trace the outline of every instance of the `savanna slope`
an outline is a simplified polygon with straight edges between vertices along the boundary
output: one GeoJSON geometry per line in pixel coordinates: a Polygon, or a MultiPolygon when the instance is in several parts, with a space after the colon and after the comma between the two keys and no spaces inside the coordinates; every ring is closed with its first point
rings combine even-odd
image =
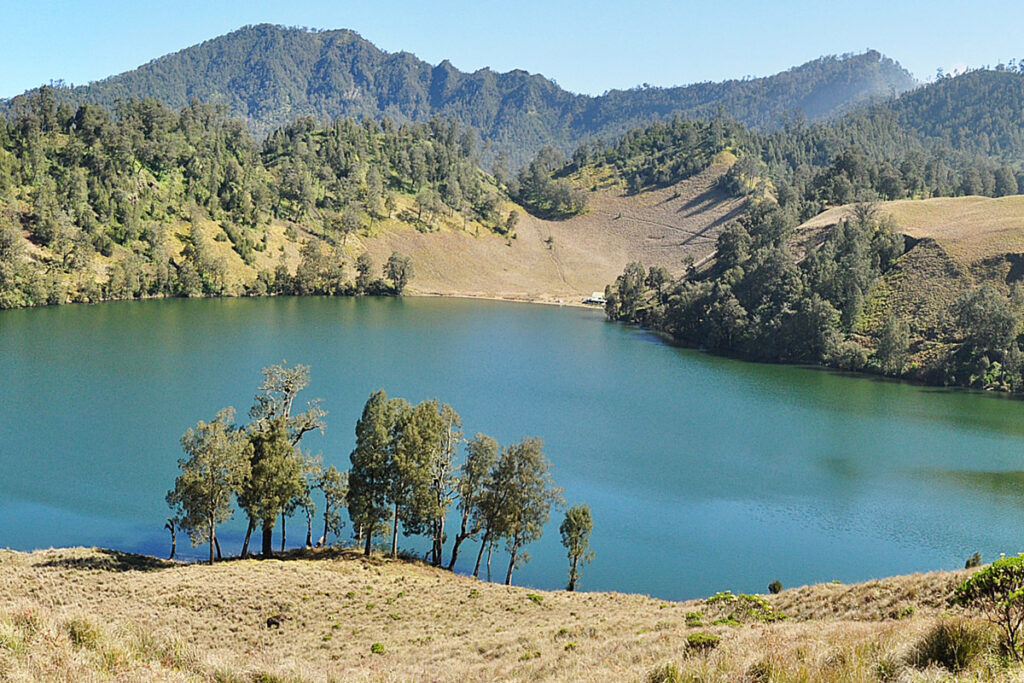
{"type": "MultiPolygon", "coordinates": [[[[323,122],[340,116],[425,122],[435,115],[452,118],[476,131],[491,146],[488,161],[497,150],[504,150],[517,168],[547,144],[569,154],[581,141],[594,136],[614,137],[628,129],[677,114],[708,118],[720,111],[751,126],[774,126],[781,116],[795,111],[812,120],[824,119],[873,98],[887,98],[912,88],[915,81],[901,66],[871,50],[861,55],[822,58],[770,77],[667,88],[637,88],[594,97],[567,92],[543,76],[519,70],[499,74],[487,68],[465,74],[446,60],[435,67],[406,52],[386,53],[350,30],[312,31],[263,24],[246,27],[155,60],[132,71],[82,86],[60,90],[60,98],[74,107],[85,102],[113,109],[118,100],[153,97],[174,110],[187,106],[194,100],[227,104],[232,115],[242,119],[258,139],[304,115],[323,122]]],[[[20,97],[5,104],[16,111],[20,97]]]]}
{"type": "Polygon", "coordinates": [[[679,271],[684,259],[706,256],[722,223],[739,212],[743,201],[721,188],[718,181],[734,161],[725,138],[706,135],[712,124],[684,124],[698,132],[697,159],[688,161],[684,181],[672,188],[639,195],[628,193],[617,167],[590,168],[571,179],[552,180],[546,167],[502,179],[481,171],[472,134],[453,121],[436,118],[426,125],[339,119],[326,127],[302,118],[257,144],[241,122],[214,105],[192,104],[177,113],[150,99],[123,102],[114,116],[90,104],[73,111],[50,90],[42,90],[17,117],[0,122],[0,308],[164,296],[400,294],[409,278],[382,277],[393,253],[411,257],[415,273],[409,291],[539,300],[575,300],[598,289],[630,260],[644,259],[679,271]],[[567,193],[570,219],[555,221],[538,219],[510,200],[510,195],[530,204],[535,214],[562,205],[567,193]],[[582,194],[591,203],[589,214],[575,200],[582,194]]]}
{"type": "Polygon", "coordinates": [[[331,551],[283,560],[226,562],[213,566],[176,564],[104,550],[68,549],[20,553],[0,550],[0,678],[7,680],[223,680],[227,681],[414,680],[774,680],[869,681],[953,678],[953,673],[932,660],[921,641],[940,622],[968,623],[988,643],[962,674],[977,680],[1010,680],[1017,674],[997,657],[978,614],[948,605],[953,589],[967,572],[921,574],[853,585],[829,584],[786,590],[778,595],[671,602],[636,595],[534,591],[475,581],[416,563],[370,558],[348,551],[331,551]],[[280,628],[267,627],[267,618],[280,616],[280,628]],[[708,635],[721,640],[703,648],[708,635]]]}

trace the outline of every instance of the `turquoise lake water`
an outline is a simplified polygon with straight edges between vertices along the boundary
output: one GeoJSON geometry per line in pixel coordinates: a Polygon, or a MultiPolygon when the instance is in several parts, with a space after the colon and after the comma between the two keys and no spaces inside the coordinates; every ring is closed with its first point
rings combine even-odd
{"type": "MultiPolygon", "coordinates": [[[[244,420],[263,366],[284,361],[312,365],[312,380],[304,398],[320,397],[329,413],[327,434],[307,436],[303,446],[344,469],[354,442],[353,426],[369,393],[379,387],[414,402],[437,397],[461,413],[466,434],[489,433],[503,443],[539,435],[568,503],[587,502],[593,510],[595,562],[585,569],[580,589],[647,593],[666,598],[700,597],[721,590],[763,592],[774,578],[788,586],[832,580],[853,581],[916,571],[958,568],[976,550],[987,559],[1024,550],[1024,403],[1004,396],[927,388],[806,368],[744,363],[675,348],[641,331],[605,322],[600,311],[456,299],[276,298],[131,302],[1,312],[0,321],[0,545],[19,549],[90,544],[165,555],[169,546],[164,495],[174,482],[184,429],[232,404],[244,420]]],[[[567,563],[558,536],[557,512],[514,583],[545,588],[564,587],[567,563]]],[[[240,514],[221,534],[225,552],[237,553],[243,525],[240,514]]],[[[290,545],[304,540],[304,521],[296,517],[289,524],[290,545]]],[[[179,551],[198,559],[204,552],[179,538],[179,551]]],[[[503,579],[504,556],[495,558],[494,579],[503,579]]],[[[470,570],[475,546],[459,553],[470,570]]],[[[426,549],[422,540],[404,539],[406,547],[426,549]]]]}

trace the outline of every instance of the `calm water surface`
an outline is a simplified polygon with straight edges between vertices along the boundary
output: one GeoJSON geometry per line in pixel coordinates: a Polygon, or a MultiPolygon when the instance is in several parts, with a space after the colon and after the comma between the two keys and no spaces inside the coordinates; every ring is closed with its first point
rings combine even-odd
{"type": "MultiPolygon", "coordinates": [[[[434,397],[451,404],[463,416],[466,434],[485,431],[505,443],[527,436],[544,437],[554,477],[570,503],[587,502],[594,512],[596,561],[583,574],[582,589],[644,592],[666,598],[700,597],[722,589],[762,593],[773,578],[787,586],[833,580],[852,581],[922,570],[959,567],[976,549],[987,559],[1024,549],[1024,404],[1000,396],[930,389],[809,369],[741,363],[670,347],[644,332],[606,323],[598,311],[462,300],[281,298],[257,300],[171,300],[0,312],[0,545],[21,549],[70,545],[98,545],[156,554],[168,552],[165,493],[173,484],[183,430],[229,404],[244,418],[263,366],[284,361],[313,366],[306,398],[322,397],[329,413],[327,434],[307,437],[305,447],[346,468],[356,420],[369,393],[379,387],[413,402],[434,397]]],[[[564,586],[566,563],[554,515],[543,540],[528,549],[533,559],[515,577],[515,582],[549,589],[564,586]]],[[[224,531],[226,550],[237,552],[242,529],[239,518],[224,531]]],[[[288,529],[295,542],[304,539],[304,524],[296,517],[288,529]]],[[[495,578],[503,578],[502,557],[496,559],[495,578]]],[[[475,546],[463,552],[467,564],[475,557],[475,546]]],[[[191,557],[203,555],[179,540],[191,557]]]]}

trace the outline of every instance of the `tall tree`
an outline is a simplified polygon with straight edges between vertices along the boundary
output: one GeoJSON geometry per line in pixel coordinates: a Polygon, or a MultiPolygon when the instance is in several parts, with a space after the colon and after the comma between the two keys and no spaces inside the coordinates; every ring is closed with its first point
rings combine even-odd
{"type": "Polygon", "coordinates": [[[188,532],[193,545],[209,542],[209,562],[213,565],[217,524],[231,518],[233,514],[231,498],[249,473],[249,446],[243,434],[231,425],[235,413],[232,407],[218,412],[214,420],[208,423],[201,421],[183,435],[181,440],[182,448],[188,457],[178,461],[181,473],[175,481],[175,488],[167,493],[167,502],[176,512],[179,527],[188,532]]]}
{"type": "Polygon", "coordinates": [[[400,525],[404,527],[405,535],[428,533],[432,520],[432,510],[430,484],[431,480],[431,466],[440,448],[442,425],[436,401],[424,401],[412,408],[404,399],[393,399],[396,418],[389,467],[389,488],[388,497],[393,509],[391,556],[397,558],[397,538],[400,525]]]}
{"type": "Polygon", "coordinates": [[[382,389],[371,393],[355,426],[356,445],[350,456],[351,465],[346,500],[350,518],[365,546],[364,554],[369,557],[373,536],[385,526],[388,513],[388,490],[393,431],[395,427],[395,407],[382,389]]]}
{"type": "Polygon", "coordinates": [[[447,404],[441,404],[438,409],[441,427],[438,449],[433,453],[429,466],[429,497],[427,512],[432,540],[431,560],[433,565],[441,567],[445,535],[445,526],[448,510],[456,494],[455,485],[454,463],[459,444],[463,438],[461,417],[447,404]]]}
{"type": "Polygon", "coordinates": [[[409,281],[413,276],[413,266],[411,258],[398,252],[393,252],[384,266],[384,276],[392,281],[396,294],[401,295],[409,281]]]}
{"type": "Polygon", "coordinates": [[[569,508],[560,527],[561,540],[563,545],[567,550],[569,561],[568,591],[574,591],[576,584],[582,573],[580,565],[593,561],[594,553],[589,548],[589,540],[593,527],[592,515],[589,506],[582,503],[569,508]]]}
{"type": "Polygon", "coordinates": [[[257,525],[262,525],[263,540],[262,551],[265,556],[272,554],[272,533],[277,518],[305,488],[303,473],[306,463],[298,446],[303,436],[311,431],[324,429],[326,413],[320,405],[319,399],[308,402],[304,411],[295,414],[296,395],[310,383],[309,366],[298,364],[290,368],[282,364],[267,367],[262,370],[264,378],[257,391],[249,415],[252,420],[247,431],[253,446],[250,475],[240,491],[239,501],[249,516],[249,523],[244,542],[242,556],[246,555],[251,534],[257,525]]]}
{"type": "MultiPolygon", "coordinates": [[[[273,554],[272,537],[278,516],[285,512],[295,498],[300,497],[304,489],[302,453],[292,444],[284,417],[277,417],[270,421],[266,428],[250,434],[251,449],[250,472],[239,494],[239,504],[250,517],[249,532],[259,525],[262,530],[262,556],[269,557],[273,554]]],[[[247,549],[248,533],[243,548],[243,556],[247,549]]]]}
{"type": "Polygon", "coordinates": [[[342,472],[333,465],[322,470],[316,482],[316,486],[324,495],[324,509],[323,513],[324,525],[324,533],[316,545],[325,548],[328,544],[328,534],[333,533],[339,536],[343,523],[340,512],[341,507],[345,504],[348,490],[348,472],[342,472]]]}
{"type": "Polygon", "coordinates": [[[454,569],[460,547],[465,540],[475,538],[483,528],[484,518],[481,508],[481,501],[487,489],[488,479],[497,460],[499,448],[498,442],[492,437],[478,433],[467,444],[467,456],[459,471],[456,487],[461,524],[455,538],[450,561],[448,567],[450,571],[454,569]]]}
{"type": "Polygon", "coordinates": [[[506,585],[510,586],[513,570],[530,559],[523,547],[539,539],[550,516],[551,507],[561,502],[561,491],[553,484],[548,471],[548,462],[542,450],[542,440],[535,438],[528,438],[504,448],[496,466],[491,484],[493,489],[503,494],[501,507],[495,511],[498,521],[498,530],[505,541],[510,558],[505,580],[506,585]]]}

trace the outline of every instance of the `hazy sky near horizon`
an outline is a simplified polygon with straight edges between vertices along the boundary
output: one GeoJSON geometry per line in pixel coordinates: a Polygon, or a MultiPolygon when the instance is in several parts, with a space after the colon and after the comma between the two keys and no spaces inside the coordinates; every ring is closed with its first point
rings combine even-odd
{"type": "Polygon", "coordinates": [[[1009,0],[953,1],[862,0],[856,3],[827,0],[721,0],[547,1],[523,0],[501,4],[458,0],[433,3],[405,1],[295,0],[288,2],[217,0],[95,0],[5,0],[0,7],[0,97],[8,97],[55,79],[78,85],[129,70],[158,57],[249,24],[270,23],[331,29],[351,28],[386,51],[407,51],[435,64],[446,58],[465,72],[488,66],[501,72],[517,68],[546,75],[568,90],[593,94],[646,83],[661,86],[769,75],[823,55],[876,49],[893,58],[923,81],[933,77],[938,67],[948,71],[1024,58],[1024,2],[1009,0]]]}

